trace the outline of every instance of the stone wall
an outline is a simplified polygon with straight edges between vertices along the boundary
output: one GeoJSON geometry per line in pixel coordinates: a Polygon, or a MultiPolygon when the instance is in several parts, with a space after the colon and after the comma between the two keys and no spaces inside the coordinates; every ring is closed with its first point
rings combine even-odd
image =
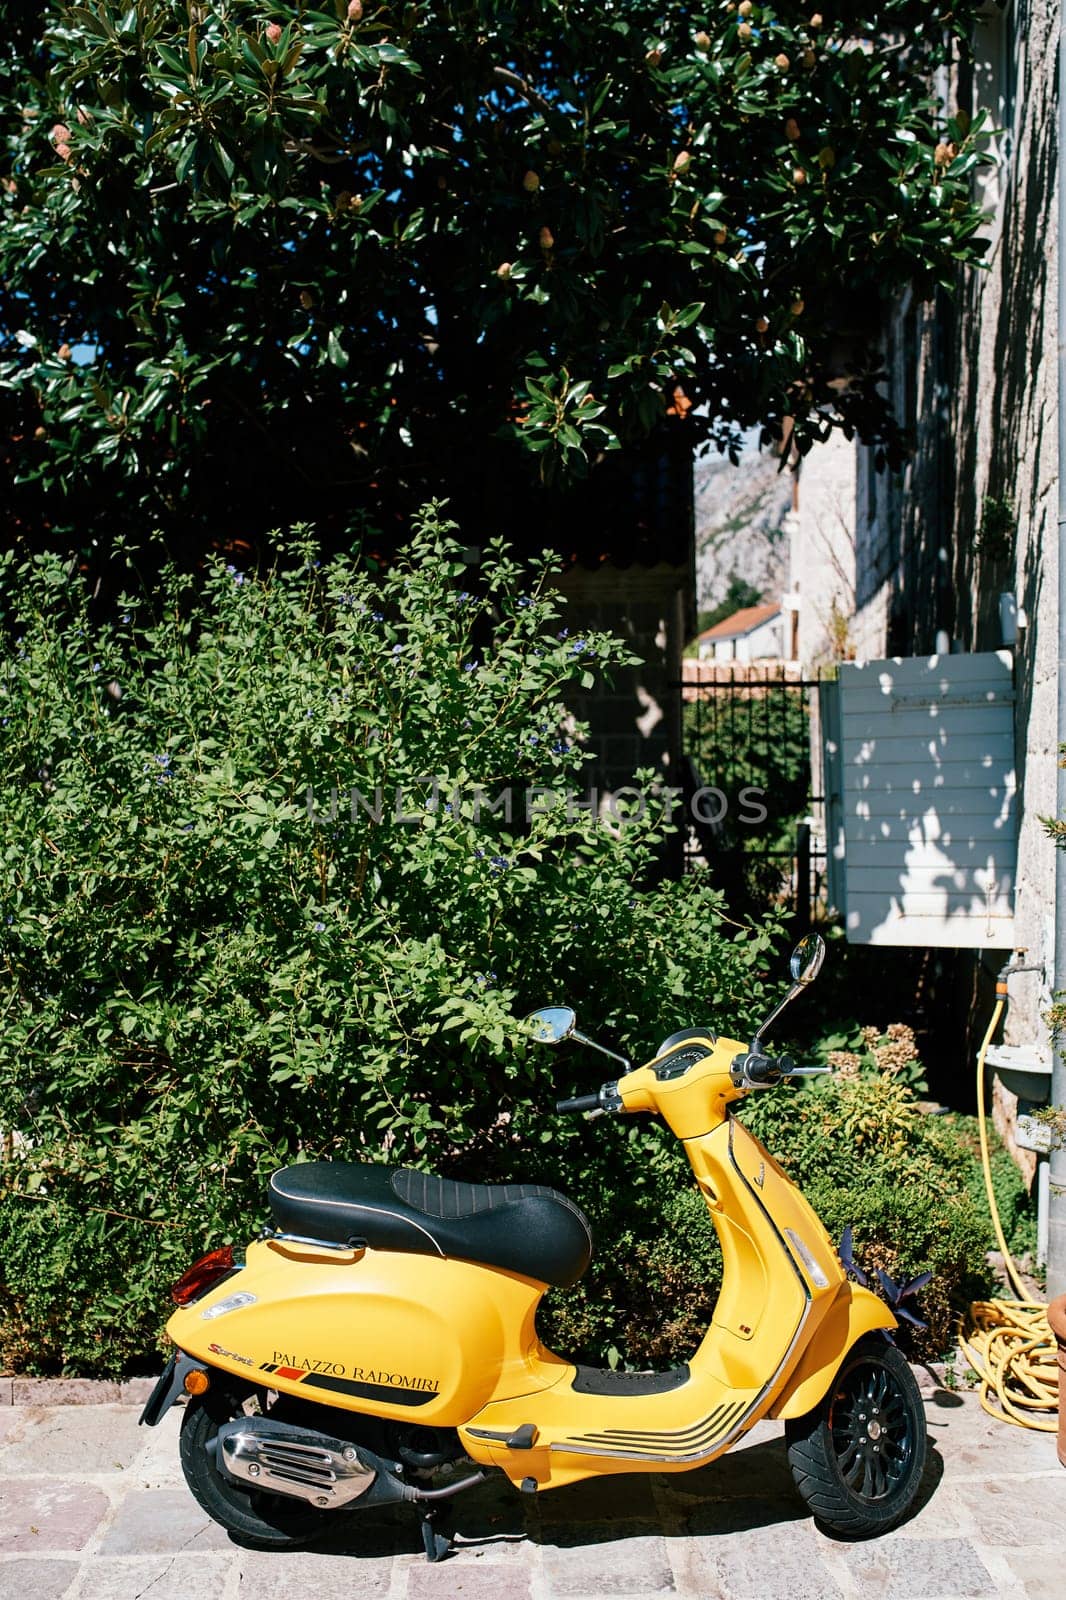
{"type": "Polygon", "coordinates": [[[859,451],[855,512],[857,614],[853,627],[859,655],[924,654],[944,647],[971,652],[1001,647],[1000,594],[1013,593],[1028,619],[1015,648],[1020,822],[1016,909],[1017,941],[1046,972],[1012,979],[1006,1039],[1015,1044],[1041,1037],[1054,947],[1054,852],[1039,819],[1055,808],[1057,520],[1056,111],[1055,77],[1058,9],[1052,0],[1020,0],[1005,11],[991,4],[978,32],[976,66],[958,70],[948,94],[953,106],[986,105],[1003,133],[997,142],[998,167],[979,178],[989,216],[986,268],[961,274],[954,299],[941,293],[928,303],[900,302],[889,324],[886,355],[900,415],[911,408],[917,449],[902,475],[871,477],[869,452],[859,451]]]}

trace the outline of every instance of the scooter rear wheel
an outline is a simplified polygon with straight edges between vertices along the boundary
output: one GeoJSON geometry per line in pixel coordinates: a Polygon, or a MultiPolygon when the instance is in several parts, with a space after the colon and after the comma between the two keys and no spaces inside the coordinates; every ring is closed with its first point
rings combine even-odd
{"type": "Polygon", "coordinates": [[[216,1465],[215,1439],[221,1425],[244,1412],[244,1400],[214,1388],[202,1397],[190,1399],[185,1409],[180,1436],[180,1456],[183,1472],[191,1492],[206,1513],[248,1548],[279,1550],[307,1548],[322,1536],[328,1525],[336,1526],[336,1513],[323,1512],[297,1499],[245,1488],[222,1473],[216,1465]]]}
{"type": "Polygon", "coordinates": [[[910,1368],[895,1346],[874,1335],[859,1340],[843,1362],[826,1396],[809,1414],[785,1423],[789,1463],[799,1491],[823,1529],[847,1538],[862,1538],[888,1531],[905,1517],[917,1496],[925,1463],[927,1435],[920,1393],[910,1368]]]}

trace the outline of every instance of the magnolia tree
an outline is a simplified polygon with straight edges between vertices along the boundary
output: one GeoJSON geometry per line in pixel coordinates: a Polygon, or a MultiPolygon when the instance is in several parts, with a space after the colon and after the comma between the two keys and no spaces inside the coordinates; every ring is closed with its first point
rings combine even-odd
{"type": "Polygon", "coordinates": [[[932,97],[935,69],[965,47],[979,7],[975,0],[881,0],[881,4],[690,4],[675,0],[214,0],[96,0],[16,8],[3,48],[0,269],[0,430],[19,488],[13,508],[21,525],[61,536],[149,526],[262,530],[299,516],[350,529],[357,509],[379,529],[429,493],[452,493],[461,505],[485,478],[565,486],[621,446],[632,447],[674,417],[693,439],[735,451],[744,429],[793,427],[801,452],[837,426],[900,454],[902,438],[875,380],[879,302],[908,283],[924,296],[980,255],[970,171],[981,158],[980,120],[932,97]]]}

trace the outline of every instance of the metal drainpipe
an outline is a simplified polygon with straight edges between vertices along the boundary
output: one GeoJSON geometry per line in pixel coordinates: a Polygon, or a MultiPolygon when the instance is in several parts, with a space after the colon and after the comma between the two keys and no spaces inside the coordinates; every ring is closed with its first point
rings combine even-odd
{"type": "MultiPolygon", "coordinates": [[[[1066,184],[1063,180],[1062,162],[1066,144],[1066,21],[1060,11],[1058,54],[1057,156],[1058,390],[1058,634],[1057,739],[1059,746],[1066,745],[1066,184]]],[[[1049,1205],[1048,1299],[1066,1294],[1066,1145],[1062,1145],[1050,1155],[1051,1194],[1049,1205]]],[[[1066,990],[1066,849],[1056,849],[1054,989],[1066,990]]],[[[1053,1106],[1066,1107],[1066,1058],[1061,1048],[1053,1048],[1051,1099],[1053,1106]]],[[[1066,818],[1066,768],[1057,767],[1056,816],[1066,818]]]]}

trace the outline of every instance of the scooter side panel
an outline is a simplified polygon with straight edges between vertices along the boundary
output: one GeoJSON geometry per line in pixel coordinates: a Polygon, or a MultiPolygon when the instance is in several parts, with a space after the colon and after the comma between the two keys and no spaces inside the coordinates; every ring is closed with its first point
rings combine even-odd
{"type": "Polygon", "coordinates": [[[332,1406],[428,1426],[455,1427],[480,1409],[501,1385],[518,1395],[557,1379],[559,1372],[534,1357],[533,1317],[544,1286],[516,1275],[458,1260],[367,1250],[343,1256],[270,1241],[250,1246],[245,1268],[198,1302],[173,1314],[166,1331],[178,1347],[208,1364],[266,1387],[332,1406]],[[215,1318],[212,1309],[238,1291],[256,1298],[215,1318]]]}

